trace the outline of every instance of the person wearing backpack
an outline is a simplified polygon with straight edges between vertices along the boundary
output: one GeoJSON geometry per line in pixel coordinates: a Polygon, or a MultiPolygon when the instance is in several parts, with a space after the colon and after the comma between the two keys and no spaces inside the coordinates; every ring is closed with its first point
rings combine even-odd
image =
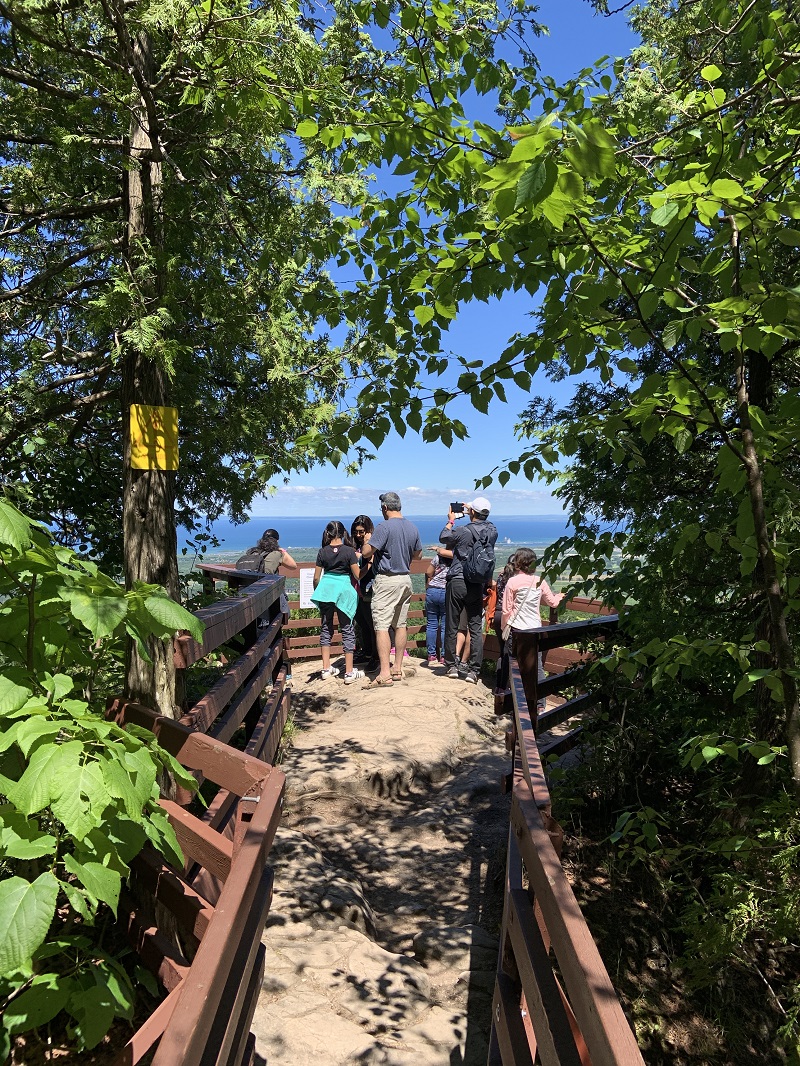
{"type": "Polygon", "coordinates": [[[457,679],[461,676],[456,655],[456,643],[461,611],[466,609],[470,644],[469,662],[464,680],[475,685],[479,678],[483,655],[483,595],[485,586],[492,579],[495,563],[494,546],[498,537],[497,529],[488,519],[491,507],[490,502],[483,496],[465,505],[465,513],[470,519],[469,525],[454,528],[458,516],[450,508],[447,522],[440,534],[440,542],[453,552],[453,559],[448,572],[445,597],[445,612],[446,618],[444,660],[447,677],[457,679]]]}
{"type": "Polygon", "coordinates": [[[276,574],[283,560],[283,552],[280,548],[276,537],[272,536],[273,530],[267,530],[262,535],[257,544],[247,550],[247,552],[238,559],[235,565],[235,569],[254,571],[265,574],[276,574]]]}

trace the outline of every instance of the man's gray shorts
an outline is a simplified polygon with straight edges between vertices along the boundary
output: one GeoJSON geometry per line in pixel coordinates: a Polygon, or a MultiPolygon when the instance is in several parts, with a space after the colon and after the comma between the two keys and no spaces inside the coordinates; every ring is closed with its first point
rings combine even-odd
{"type": "Polygon", "coordinates": [[[373,586],[372,614],[375,631],[387,631],[391,628],[401,628],[406,626],[408,613],[412,592],[412,584],[410,575],[388,575],[378,573],[375,578],[373,586]]]}

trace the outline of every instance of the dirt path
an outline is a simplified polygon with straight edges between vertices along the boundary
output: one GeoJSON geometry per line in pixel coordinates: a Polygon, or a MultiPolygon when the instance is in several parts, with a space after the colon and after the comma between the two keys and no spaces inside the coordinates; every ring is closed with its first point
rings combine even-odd
{"type": "Polygon", "coordinates": [[[263,942],[267,945],[267,974],[254,1021],[259,1053],[269,1064],[332,1066],[354,1063],[387,1066],[483,1064],[486,1059],[502,894],[508,801],[500,792],[499,781],[508,766],[503,723],[494,718],[492,697],[487,688],[450,680],[415,661],[416,674],[388,690],[319,680],[320,663],[295,665],[293,703],[296,732],[283,767],[288,778],[287,812],[274,846],[275,896],[263,942]]]}

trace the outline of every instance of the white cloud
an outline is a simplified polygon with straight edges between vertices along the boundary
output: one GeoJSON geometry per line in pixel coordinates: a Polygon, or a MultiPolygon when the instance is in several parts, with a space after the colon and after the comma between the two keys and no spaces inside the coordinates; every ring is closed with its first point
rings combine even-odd
{"type": "MultiPolygon", "coordinates": [[[[305,484],[290,486],[278,485],[273,493],[255,498],[250,509],[251,514],[261,516],[345,517],[353,513],[378,514],[378,496],[387,488],[361,484],[355,479],[350,484],[316,487],[305,484]]],[[[552,515],[561,513],[562,507],[547,490],[528,488],[490,488],[479,491],[491,501],[493,515],[552,515]]],[[[425,488],[418,486],[408,486],[399,490],[405,513],[411,515],[446,515],[450,501],[469,501],[478,494],[474,488],[425,488]]]]}

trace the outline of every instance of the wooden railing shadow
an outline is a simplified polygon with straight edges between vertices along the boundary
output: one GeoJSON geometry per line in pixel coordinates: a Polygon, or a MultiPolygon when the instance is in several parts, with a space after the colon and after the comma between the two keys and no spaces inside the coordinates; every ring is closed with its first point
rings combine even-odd
{"type": "MultiPolygon", "coordinates": [[[[501,941],[494,997],[489,1065],[520,1066],[538,1061],[547,1066],[640,1066],[644,1061],[560,861],[563,832],[552,816],[550,795],[536,735],[589,710],[596,698],[586,692],[547,712],[537,713],[539,701],[576,683],[569,671],[538,681],[538,655],[613,630],[618,620],[614,615],[583,622],[562,624],[516,635],[510,673],[514,721],[507,737],[512,754],[512,770],[505,782],[512,795],[501,941]]],[[[558,754],[575,745],[578,727],[548,744],[548,752],[558,754]]],[[[584,658],[578,650],[572,662],[584,658]]]]}
{"type": "Polygon", "coordinates": [[[239,595],[196,612],[206,626],[202,644],[183,634],[174,640],[176,668],[183,672],[223,645],[235,648],[239,655],[178,722],[143,707],[115,699],[107,712],[123,727],[131,724],[153,730],[159,741],[202,784],[218,789],[207,809],[189,809],[195,794],[183,789],[161,801],[187,860],[183,870],[174,869],[149,845],[132,862],[131,890],[122,896],[118,917],[142,963],[156,976],[166,996],[132,1036],[116,1060],[120,1066],[151,1062],[155,1066],[248,1066],[255,1061],[255,1039],[249,1030],[264,975],[265,953],[260,941],[272,897],[272,875],[266,860],[282,814],[284,775],[272,765],[290,706],[280,608],[283,578],[263,575],[239,595]],[[229,742],[244,725],[243,751],[231,746],[229,742]]]}

